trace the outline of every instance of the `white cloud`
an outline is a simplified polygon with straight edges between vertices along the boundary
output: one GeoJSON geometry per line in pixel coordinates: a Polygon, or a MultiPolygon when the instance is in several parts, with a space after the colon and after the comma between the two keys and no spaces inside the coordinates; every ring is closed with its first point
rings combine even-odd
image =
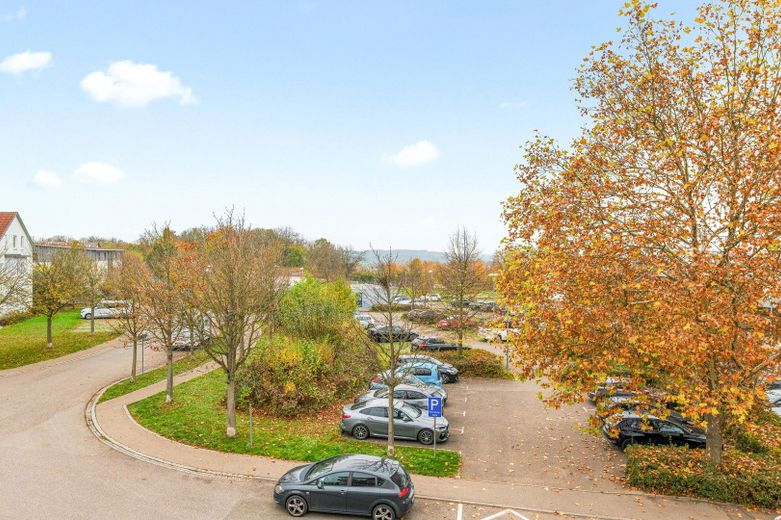
{"type": "Polygon", "coordinates": [[[528,105],[528,101],[521,101],[515,102],[511,101],[507,101],[499,104],[498,107],[503,109],[510,108],[522,108],[528,105]]]}
{"type": "Polygon", "coordinates": [[[32,52],[28,50],[23,52],[11,55],[5,58],[0,64],[0,71],[14,75],[19,75],[25,72],[33,70],[39,70],[49,65],[52,59],[52,54],[49,52],[32,52]]]}
{"type": "Polygon", "coordinates": [[[26,9],[23,7],[18,9],[14,12],[7,13],[3,15],[0,15],[0,21],[5,23],[23,20],[26,17],[27,13],[26,9]]]}
{"type": "Polygon", "coordinates": [[[122,170],[114,166],[99,162],[93,161],[82,164],[75,170],[73,176],[74,180],[81,183],[102,184],[114,184],[123,178],[125,174],[122,170]]]}
{"type": "Polygon", "coordinates": [[[168,98],[178,99],[181,104],[188,104],[197,102],[197,98],[193,94],[191,88],[184,85],[179,78],[168,71],[159,71],[156,65],[148,64],[138,64],[128,60],[112,62],[106,71],[95,71],[85,76],[80,83],[82,89],[98,102],[114,102],[122,106],[135,107],[142,107],[154,100],[168,98]]]}
{"type": "Polygon", "coordinates": [[[382,161],[393,164],[403,169],[417,167],[431,162],[437,159],[440,153],[438,148],[428,140],[423,140],[414,144],[405,146],[397,153],[389,155],[383,155],[382,161]]]}
{"type": "Polygon", "coordinates": [[[58,173],[42,170],[37,170],[33,176],[33,182],[37,187],[45,189],[54,189],[59,187],[62,183],[58,173]]]}

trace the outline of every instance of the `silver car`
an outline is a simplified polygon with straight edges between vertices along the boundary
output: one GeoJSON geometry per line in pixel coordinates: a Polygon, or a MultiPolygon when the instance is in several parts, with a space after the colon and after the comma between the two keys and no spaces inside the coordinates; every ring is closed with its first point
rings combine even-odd
{"type": "MultiPolygon", "coordinates": [[[[425,393],[435,396],[442,397],[445,402],[447,401],[448,393],[444,388],[431,385],[425,383],[412,374],[404,374],[399,376],[398,384],[410,385],[418,388],[425,393]]],[[[387,385],[385,384],[384,379],[387,375],[389,371],[386,371],[373,378],[369,385],[369,390],[387,389],[387,385]]]]}
{"type": "MultiPolygon", "coordinates": [[[[416,440],[425,445],[433,444],[436,430],[437,442],[445,442],[449,436],[449,424],[446,418],[442,417],[436,419],[429,417],[426,412],[412,405],[401,402],[394,405],[393,417],[394,427],[394,439],[401,439],[416,440]]],[[[340,427],[342,431],[351,435],[358,440],[364,440],[372,436],[377,437],[388,437],[388,399],[373,399],[363,403],[344,406],[340,427]]]]}
{"type": "MultiPolygon", "coordinates": [[[[395,387],[394,392],[394,400],[402,401],[422,409],[427,409],[428,397],[443,397],[444,403],[446,400],[437,390],[427,387],[423,387],[416,385],[406,385],[402,384],[395,387]]],[[[362,394],[355,399],[354,403],[359,404],[374,399],[387,399],[388,395],[388,389],[386,388],[371,390],[362,394]]]]}

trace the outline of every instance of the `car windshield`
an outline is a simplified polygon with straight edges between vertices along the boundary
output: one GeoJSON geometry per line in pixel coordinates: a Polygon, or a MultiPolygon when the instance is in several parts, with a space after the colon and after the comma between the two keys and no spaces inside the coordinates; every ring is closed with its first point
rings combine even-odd
{"type": "Polygon", "coordinates": [[[419,417],[422,413],[421,410],[416,407],[410,405],[405,403],[398,408],[414,419],[419,417]]]}
{"type": "Polygon", "coordinates": [[[313,465],[307,473],[306,478],[309,479],[315,479],[328,473],[333,469],[334,465],[334,459],[329,459],[317,463],[313,465]]]}

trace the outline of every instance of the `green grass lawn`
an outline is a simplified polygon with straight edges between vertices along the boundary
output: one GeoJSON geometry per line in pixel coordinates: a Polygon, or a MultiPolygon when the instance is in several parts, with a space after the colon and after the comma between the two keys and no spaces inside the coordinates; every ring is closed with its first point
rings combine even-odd
{"type": "MultiPolygon", "coordinates": [[[[226,386],[224,373],[220,369],[177,386],[174,390],[174,402],[166,406],[163,392],[128,406],[131,414],[142,425],[166,437],[188,444],[226,452],[258,455],[297,461],[315,461],[343,453],[359,453],[383,456],[386,445],[368,441],[357,441],[343,436],[339,430],[338,417],[323,419],[312,417],[293,420],[254,416],[254,447],[249,448],[249,428],[248,413],[237,413],[237,437],[229,438],[225,435],[226,412],[223,400],[226,386]]],[[[459,453],[447,450],[401,446],[397,446],[397,458],[413,473],[436,476],[453,476],[458,473],[461,461],[459,453]]]]}
{"type": "MultiPolygon", "coordinates": [[[[125,379],[110,387],[104,392],[99,400],[101,402],[116,398],[127,394],[139,389],[164,380],[167,374],[167,365],[163,366],[136,376],[136,383],[132,383],[129,378],[125,379]]],[[[202,348],[175,361],[174,362],[174,375],[186,372],[195,368],[207,362],[210,358],[202,348]]]]}
{"type": "Polygon", "coordinates": [[[105,342],[117,336],[115,332],[102,326],[97,328],[95,334],[90,334],[88,321],[80,319],[79,310],[61,312],[55,316],[52,324],[53,346],[50,350],[46,346],[46,318],[41,316],[32,318],[0,329],[0,369],[7,369],[51,359],[92,347],[105,342]]]}

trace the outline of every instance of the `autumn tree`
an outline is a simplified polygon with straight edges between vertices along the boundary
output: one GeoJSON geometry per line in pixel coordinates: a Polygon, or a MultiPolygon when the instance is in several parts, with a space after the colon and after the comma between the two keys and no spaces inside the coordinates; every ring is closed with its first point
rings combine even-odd
{"type": "Polygon", "coordinates": [[[82,253],[77,247],[58,251],[53,256],[50,263],[36,263],[33,268],[33,312],[45,316],[47,320],[47,348],[53,348],[52,333],[52,320],[57,313],[76,303],[83,293],[84,283],[83,262],[81,258],[82,253]]]}
{"type": "Polygon", "coordinates": [[[144,278],[141,290],[140,317],[145,322],[147,331],[157,343],[166,353],[167,374],[166,379],[166,403],[173,402],[173,356],[174,346],[182,333],[181,310],[184,303],[183,293],[189,280],[182,265],[180,251],[174,232],[166,225],[161,230],[156,227],[145,233],[148,244],[148,252],[146,260],[150,275],[144,278]]]}
{"type": "Polygon", "coordinates": [[[419,258],[415,257],[405,266],[404,273],[405,286],[412,303],[411,307],[414,309],[416,301],[421,295],[422,286],[425,284],[425,274],[423,270],[423,263],[419,258]]]}
{"type": "Polygon", "coordinates": [[[214,337],[206,345],[207,354],[225,371],[227,382],[226,404],[227,408],[227,437],[236,436],[235,396],[236,375],[261,335],[261,326],[266,320],[272,306],[272,301],[282,277],[279,266],[282,251],[272,243],[263,244],[254,239],[251,228],[246,224],[243,217],[228,211],[224,216],[217,219],[217,226],[208,236],[203,249],[203,255],[206,266],[202,295],[202,308],[208,317],[214,329],[214,337]]]}
{"type": "Polygon", "coordinates": [[[779,370],[779,319],[757,311],[760,300],[781,295],[781,14],[776,2],[734,0],[701,6],[693,25],[652,18],[652,6],[636,1],[625,9],[626,27],[618,43],[607,42],[595,48],[585,60],[574,85],[589,123],[567,149],[541,136],[526,145],[524,161],[516,169],[522,189],[506,201],[504,214],[509,230],[504,268],[498,284],[503,299],[524,318],[521,332],[514,340],[517,359],[525,376],[545,378],[553,388],[547,400],[554,404],[575,401],[614,371],[632,374],[632,386],[640,388],[651,382],[677,401],[685,414],[707,424],[707,455],[714,464],[722,461],[723,429],[727,421],[743,422],[760,396],[757,383],[779,370]]]}
{"type": "Polygon", "coordinates": [[[469,307],[469,303],[475,299],[485,287],[485,270],[480,259],[480,252],[476,235],[470,233],[465,229],[458,229],[449,239],[448,247],[445,253],[445,262],[440,266],[438,274],[440,283],[446,296],[454,307],[455,329],[457,336],[459,355],[463,345],[465,334],[476,311],[469,307]]]}
{"type": "Polygon", "coordinates": [[[374,282],[368,290],[371,301],[381,309],[381,327],[385,327],[386,333],[383,342],[375,342],[365,333],[357,334],[364,345],[383,366],[389,367],[383,381],[388,386],[388,407],[389,413],[387,447],[387,457],[395,457],[395,450],[393,410],[395,409],[394,389],[402,383],[405,374],[396,370],[401,355],[405,352],[406,342],[401,340],[400,336],[408,335],[410,325],[397,317],[394,312],[394,300],[404,292],[404,280],[403,271],[397,262],[397,256],[392,249],[385,251],[371,249],[372,271],[374,282]]]}
{"type": "Polygon", "coordinates": [[[324,279],[329,281],[341,278],[348,278],[355,270],[361,259],[361,255],[352,250],[351,248],[334,245],[325,238],[320,238],[310,245],[306,251],[306,268],[313,276],[324,279]]]}
{"type": "Polygon", "coordinates": [[[111,294],[124,303],[119,314],[111,323],[112,328],[118,333],[129,339],[132,345],[131,383],[136,381],[138,350],[138,342],[144,332],[144,325],[142,309],[145,288],[149,286],[149,270],[143,261],[133,253],[124,253],[121,264],[109,272],[106,285],[111,294]]]}
{"type": "Polygon", "coordinates": [[[90,324],[90,333],[95,333],[95,307],[104,299],[106,292],[107,271],[96,262],[89,258],[83,249],[79,249],[79,254],[77,258],[79,264],[78,268],[82,274],[83,278],[83,283],[82,290],[79,300],[90,308],[89,318],[90,324]]]}

